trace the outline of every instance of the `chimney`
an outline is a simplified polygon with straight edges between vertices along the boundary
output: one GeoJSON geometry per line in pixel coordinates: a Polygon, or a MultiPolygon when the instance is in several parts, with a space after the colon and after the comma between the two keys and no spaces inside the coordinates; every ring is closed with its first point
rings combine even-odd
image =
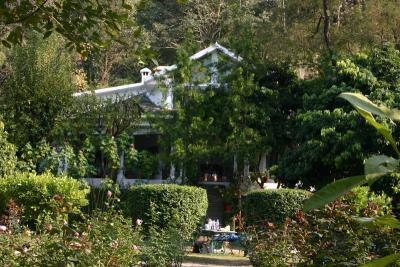
{"type": "Polygon", "coordinates": [[[152,78],[152,71],[148,68],[144,68],[140,70],[141,76],[141,81],[143,84],[146,80],[147,81],[152,78]]]}

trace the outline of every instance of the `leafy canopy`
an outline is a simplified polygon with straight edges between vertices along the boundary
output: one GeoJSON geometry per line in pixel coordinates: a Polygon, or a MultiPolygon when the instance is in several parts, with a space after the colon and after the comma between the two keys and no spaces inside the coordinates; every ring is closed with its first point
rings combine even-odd
{"type": "Polygon", "coordinates": [[[124,0],[102,1],[92,0],[68,0],[64,1],[60,0],[52,1],[44,0],[24,1],[15,1],[8,0],[0,2],[0,38],[3,45],[7,47],[23,43],[27,32],[34,30],[41,33],[45,39],[56,31],[68,40],[66,47],[77,48],[75,49],[86,56],[90,49],[98,49],[109,43],[113,38],[117,37],[121,28],[121,25],[128,16],[128,12],[133,8],[124,0]]]}
{"type": "MultiPolygon", "coordinates": [[[[304,203],[304,210],[307,211],[313,209],[322,207],[332,201],[348,192],[355,187],[366,183],[371,184],[380,179],[386,174],[398,172],[400,168],[400,160],[386,155],[375,155],[366,159],[364,163],[364,175],[341,179],[333,183],[329,184],[317,192],[304,203]]],[[[398,158],[400,157],[396,143],[391,134],[391,130],[381,123],[376,121],[374,116],[390,119],[396,121],[400,121],[400,111],[396,109],[390,109],[383,105],[377,105],[373,103],[367,98],[361,94],[357,93],[342,93],[340,97],[350,102],[355,109],[390,143],[396,152],[398,158]]],[[[365,219],[361,218],[361,222],[378,226],[388,226],[396,229],[400,229],[400,221],[395,217],[391,215],[381,217],[365,219]]],[[[400,254],[392,254],[369,263],[363,266],[386,266],[400,258],[400,254]]]]}

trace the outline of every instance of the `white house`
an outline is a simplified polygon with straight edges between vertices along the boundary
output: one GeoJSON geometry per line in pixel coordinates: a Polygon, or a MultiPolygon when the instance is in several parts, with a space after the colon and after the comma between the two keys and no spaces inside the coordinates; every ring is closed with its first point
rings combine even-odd
{"type": "MultiPolygon", "coordinates": [[[[168,66],[158,66],[152,70],[148,68],[144,68],[140,70],[141,82],[113,87],[98,89],[94,91],[90,91],[75,93],[74,96],[77,97],[87,94],[94,94],[98,97],[115,99],[119,97],[141,96],[145,101],[147,106],[151,106],[154,108],[173,110],[174,106],[173,96],[173,92],[172,88],[166,91],[164,85],[162,90],[158,84],[161,76],[164,76],[170,72],[177,69],[177,65],[172,65],[168,66]]],[[[206,69],[209,76],[208,82],[197,86],[201,87],[218,86],[219,76],[216,66],[221,60],[234,62],[240,62],[242,58],[221,45],[216,43],[196,53],[189,58],[193,61],[197,61],[206,69]]],[[[143,127],[135,132],[135,147],[142,149],[151,149],[157,153],[158,146],[154,139],[157,134],[153,129],[144,123],[143,127]]],[[[124,160],[122,155],[121,160],[121,167],[117,179],[121,185],[126,186],[139,181],[136,179],[127,179],[124,175],[124,160]]],[[[163,173],[162,164],[160,161],[158,174],[155,178],[145,181],[151,183],[163,183],[168,181],[163,173]]],[[[170,166],[169,170],[168,178],[173,179],[177,176],[175,166],[170,166]]],[[[95,184],[99,183],[102,179],[88,179],[89,183],[95,184]]],[[[265,170],[265,160],[260,165],[260,170],[265,170]]],[[[237,165],[232,161],[232,172],[237,165]]],[[[216,183],[224,184],[224,182],[220,181],[216,183]]]]}

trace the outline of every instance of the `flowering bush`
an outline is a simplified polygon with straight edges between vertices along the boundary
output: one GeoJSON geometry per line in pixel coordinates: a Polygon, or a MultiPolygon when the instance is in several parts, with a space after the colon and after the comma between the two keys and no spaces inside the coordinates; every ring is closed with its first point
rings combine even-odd
{"type": "MultiPolygon", "coordinates": [[[[67,220],[63,211],[69,209],[69,204],[66,199],[57,194],[52,197],[50,208],[41,213],[36,217],[35,232],[24,225],[25,221],[20,219],[26,214],[24,208],[11,198],[0,216],[0,266],[127,266],[181,266],[185,250],[185,243],[180,232],[176,229],[162,229],[155,225],[143,231],[142,225],[146,222],[138,217],[134,222],[131,218],[125,218],[121,211],[117,209],[118,197],[118,191],[112,187],[106,187],[96,193],[104,195],[100,197],[105,203],[97,205],[86,214],[82,213],[73,220],[67,220]]],[[[152,218],[158,217],[154,213],[152,218]]]]}
{"type": "MultiPolygon", "coordinates": [[[[7,210],[7,213],[12,215],[2,220],[0,230],[0,266],[111,266],[136,266],[140,263],[142,242],[139,227],[133,227],[130,220],[124,218],[122,214],[112,209],[103,212],[99,211],[92,213],[90,217],[86,218],[82,221],[71,225],[60,216],[42,216],[37,226],[37,231],[33,232],[27,228],[19,227],[12,227],[12,221],[19,212],[7,210]]],[[[13,209],[18,209],[14,204],[13,209]]]]}
{"type": "Polygon", "coordinates": [[[90,213],[96,210],[105,210],[111,207],[109,205],[116,206],[114,205],[120,202],[119,196],[120,198],[121,192],[119,186],[110,179],[103,179],[102,183],[97,186],[90,186],[90,192],[88,195],[89,204],[82,209],[87,213],[90,213]]]}
{"type": "Polygon", "coordinates": [[[340,199],[323,209],[306,214],[298,210],[293,218],[287,218],[281,226],[265,221],[258,227],[249,228],[249,234],[252,238],[249,242],[250,258],[254,266],[287,266],[291,265],[298,266],[357,266],[368,261],[372,258],[387,255],[396,251],[397,241],[400,237],[398,232],[385,228],[366,228],[354,220],[354,216],[365,214],[372,215],[377,215],[384,211],[389,212],[388,205],[390,199],[372,194],[367,197],[364,188],[358,188],[344,198],[340,199]]]}

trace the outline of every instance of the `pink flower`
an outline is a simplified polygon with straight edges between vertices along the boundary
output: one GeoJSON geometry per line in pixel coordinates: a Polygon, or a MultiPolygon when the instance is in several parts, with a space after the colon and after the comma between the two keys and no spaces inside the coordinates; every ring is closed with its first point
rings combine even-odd
{"type": "Polygon", "coordinates": [[[75,249],[80,249],[82,246],[82,244],[78,242],[72,242],[71,241],[70,246],[75,249]]]}
{"type": "Polygon", "coordinates": [[[74,235],[75,237],[79,237],[80,236],[79,232],[75,232],[74,235]]]}
{"type": "Polygon", "coordinates": [[[142,226],[143,220],[139,219],[138,219],[136,221],[136,225],[140,226],[141,224],[142,226]]]}
{"type": "Polygon", "coordinates": [[[132,249],[136,251],[140,250],[139,249],[139,247],[135,245],[133,245],[132,249]]]}
{"type": "Polygon", "coordinates": [[[110,198],[111,198],[113,194],[109,189],[107,192],[107,197],[110,198]]]}
{"type": "Polygon", "coordinates": [[[113,240],[110,245],[111,245],[112,248],[118,248],[118,242],[119,241],[113,240]]]}
{"type": "Polygon", "coordinates": [[[7,229],[7,227],[3,225],[0,225],[0,231],[6,231],[7,229]]]}

